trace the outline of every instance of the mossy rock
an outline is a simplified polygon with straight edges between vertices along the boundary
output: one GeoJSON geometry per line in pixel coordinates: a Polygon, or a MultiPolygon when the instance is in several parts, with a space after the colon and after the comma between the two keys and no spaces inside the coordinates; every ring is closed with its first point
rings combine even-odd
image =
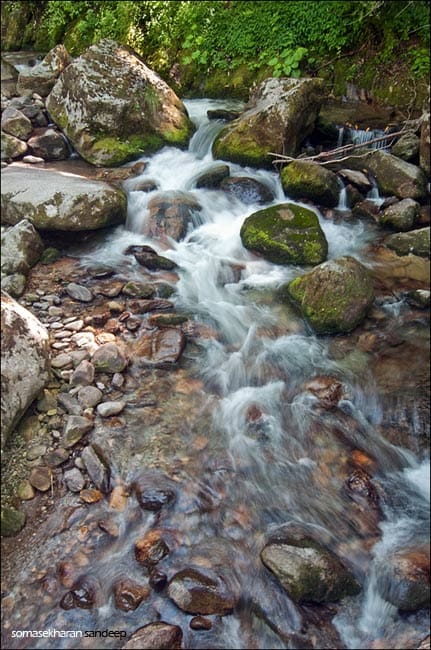
{"type": "Polygon", "coordinates": [[[281,297],[293,300],[300,308],[303,315],[317,334],[332,334],[345,333],[354,329],[365,317],[367,312],[374,300],[374,289],[370,274],[366,268],[355,259],[349,256],[345,256],[324,263],[303,276],[296,278],[280,289],[281,297]]]}
{"type": "Polygon", "coordinates": [[[283,169],[281,173],[281,180],[283,189],[286,195],[293,199],[308,199],[320,205],[328,207],[335,207],[338,203],[339,199],[340,187],[336,174],[316,163],[297,160],[292,162],[283,169]]]}
{"type": "Polygon", "coordinates": [[[307,208],[290,203],[286,203],[261,210],[250,215],[244,222],[241,228],[240,234],[243,245],[248,249],[262,256],[269,261],[278,264],[316,265],[325,260],[328,252],[328,245],[324,234],[321,228],[316,214],[307,208]]]}
{"type": "Polygon", "coordinates": [[[2,507],[1,512],[1,535],[6,537],[13,536],[19,533],[25,525],[26,517],[25,513],[12,507],[2,507]]]}
{"type": "Polygon", "coordinates": [[[387,247],[395,251],[399,255],[415,255],[421,257],[430,257],[430,227],[426,227],[421,229],[413,230],[409,232],[400,233],[396,233],[387,237],[384,242],[387,247]]]}

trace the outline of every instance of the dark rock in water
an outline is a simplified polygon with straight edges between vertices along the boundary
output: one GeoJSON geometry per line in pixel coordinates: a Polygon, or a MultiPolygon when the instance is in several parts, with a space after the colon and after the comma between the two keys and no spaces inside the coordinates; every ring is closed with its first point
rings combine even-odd
{"type": "Polygon", "coordinates": [[[372,184],[368,177],[363,172],[349,169],[342,169],[337,173],[341,176],[351,184],[355,186],[359,191],[363,192],[367,192],[372,189],[372,184]]]}
{"type": "Polygon", "coordinates": [[[154,568],[150,573],[149,579],[149,583],[152,588],[157,591],[163,589],[167,582],[167,577],[165,573],[156,568],[154,568]]]}
{"type": "Polygon", "coordinates": [[[429,544],[398,551],[385,558],[379,567],[377,586],[380,595],[386,600],[401,610],[408,611],[414,611],[421,608],[429,607],[430,603],[430,553],[429,544]]]}
{"type": "Polygon", "coordinates": [[[147,298],[151,297],[154,293],[154,289],[151,284],[142,282],[130,281],[122,287],[122,294],[135,298],[147,298]]]}
{"type": "Polygon", "coordinates": [[[290,203],[286,203],[258,211],[246,218],[241,228],[240,234],[243,245],[251,251],[261,255],[266,259],[277,264],[302,264],[311,265],[318,264],[326,259],[328,247],[325,236],[321,228],[316,213],[304,207],[290,203]]]}
{"type": "Polygon", "coordinates": [[[151,331],[142,335],[136,345],[133,352],[133,357],[134,363],[142,363],[146,365],[155,365],[172,364],[178,361],[185,347],[186,343],[185,336],[181,330],[172,328],[167,328],[161,330],[151,331]]]}
{"type": "Polygon", "coordinates": [[[137,540],[135,544],[135,556],[138,562],[148,568],[152,567],[155,565],[169,553],[169,549],[166,543],[163,539],[160,531],[154,530],[150,530],[144,537],[137,540]]]}
{"type": "Polygon", "coordinates": [[[367,219],[371,221],[377,221],[380,213],[380,208],[375,202],[368,199],[363,200],[365,201],[360,201],[353,207],[352,211],[352,215],[357,218],[362,218],[367,219]]]}
{"type": "Polygon", "coordinates": [[[416,289],[418,290],[413,290],[407,293],[406,298],[407,302],[412,306],[421,309],[426,309],[430,307],[430,291],[426,290],[416,289]]]}
{"type": "Polygon", "coordinates": [[[241,111],[230,110],[224,109],[211,109],[207,111],[207,116],[209,120],[217,119],[221,119],[227,121],[231,121],[237,118],[241,115],[241,111]]]}
{"type": "Polygon", "coordinates": [[[330,410],[336,407],[343,394],[343,387],[341,383],[333,377],[327,376],[318,376],[309,381],[304,385],[304,389],[315,395],[318,399],[321,406],[326,410],[330,410]]]}
{"type": "Polygon", "coordinates": [[[181,325],[188,321],[188,317],[180,314],[172,313],[168,314],[164,313],[162,314],[151,314],[148,319],[151,326],[160,327],[171,327],[181,325]]]}
{"type": "Polygon", "coordinates": [[[168,587],[168,594],[179,608],[188,613],[205,615],[212,614],[217,614],[222,616],[231,612],[237,603],[238,599],[228,586],[224,578],[211,569],[200,567],[191,566],[176,573],[171,580],[168,587]]]}
{"type": "Polygon", "coordinates": [[[176,268],[177,264],[173,261],[166,257],[155,254],[148,253],[140,252],[135,254],[135,258],[139,264],[145,267],[150,270],[172,270],[176,268]]]}
{"type": "Polygon", "coordinates": [[[174,482],[167,476],[160,472],[148,470],[135,479],[132,484],[132,488],[136,495],[138,501],[142,508],[146,510],[157,511],[174,500],[176,494],[174,482]]]}
{"type": "Polygon", "coordinates": [[[353,500],[362,499],[366,500],[369,506],[373,508],[379,508],[379,496],[375,487],[372,482],[371,478],[365,470],[361,469],[355,469],[349,476],[346,482],[347,491],[353,500]]]}
{"type": "Polygon", "coordinates": [[[158,189],[158,185],[155,181],[151,180],[140,180],[142,181],[138,181],[133,184],[130,189],[133,191],[140,191],[149,193],[150,192],[158,189]]]}
{"type": "Polygon", "coordinates": [[[140,650],[144,649],[163,650],[181,650],[182,644],[182,631],[180,627],[160,621],[161,622],[152,623],[136,630],[124,646],[122,646],[122,650],[140,650]]]}
{"type": "Polygon", "coordinates": [[[209,630],[212,628],[212,624],[211,620],[202,616],[196,616],[191,619],[190,624],[189,624],[191,629],[196,630],[209,630]]]}
{"type": "Polygon", "coordinates": [[[201,224],[199,213],[203,209],[192,193],[177,191],[167,191],[158,194],[148,202],[149,217],[145,225],[145,230],[144,234],[148,237],[153,237],[157,239],[171,238],[177,241],[184,239],[187,234],[189,226],[196,226],[201,224]]]}
{"type": "Polygon", "coordinates": [[[25,524],[26,516],[24,512],[16,509],[12,507],[1,507],[1,536],[7,537],[15,535],[21,531],[25,524]]]}
{"type": "Polygon", "coordinates": [[[91,609],[98,606],[100,603],[100,594],[101,590],[99,581],[93,576],[86,576],[79,579],[73,586],[70,593],[72,594],[74,605],[79,608],[86,609],[91,609]]]}
{"type": "Polygon", "coordinates": [[[134,611],[139,606],[141,602],[149,596],[150,592],[149,588],[145,585],[141,585],[132,580],[126,578],[126,579],[121,580],[114,585],[114,594],[116,607],[124,611],[134,611]]]}
{"type": "Polygon", "coordinates": [[[71,592],[67,592],[63,597],[60,602],[60,607],[62,607],[62,609],[69,610],[75,608],[75,603],[73,595],[71,592]]]}
{"type": "Polygon", "coordinates": [[[156,299],[142,300],[137,300],[129,301],[128,306],[131,312],[135,314],[142,314],[154,311],[167,310],[174,308],[174,303],[168,300],[160,298],[154,298],[156,299]]]}
{"type": "Polygon", "coordinates": [[[221,163],[216,163],[200,174],[196,179],[195,184],[197,188],[218,189],[222,181],[230,175],[230,169],[228,165],[221,163]]]}
{"type": "Polygon", "coordinates": [[[220,189],[232,196],[240,200],[247,205],[256,203],[261,204],[271,202],[274,198],[272,191],[264,184],[252,178],[244,177],[231,177],[223,180],[220,185],[220,189]]]}

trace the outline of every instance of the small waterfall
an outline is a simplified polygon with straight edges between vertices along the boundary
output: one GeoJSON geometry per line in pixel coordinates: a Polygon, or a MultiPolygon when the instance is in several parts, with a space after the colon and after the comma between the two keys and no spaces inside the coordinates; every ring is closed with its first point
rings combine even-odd
{"type": "Polygon", "coordinates": [[[350,209],[348,205],[346,188],[344,184],[340,178],[339,181],[340,188],[339,201],[337,207],[336,205],[336,210],[344,212],[349,210],[350,209]]]}

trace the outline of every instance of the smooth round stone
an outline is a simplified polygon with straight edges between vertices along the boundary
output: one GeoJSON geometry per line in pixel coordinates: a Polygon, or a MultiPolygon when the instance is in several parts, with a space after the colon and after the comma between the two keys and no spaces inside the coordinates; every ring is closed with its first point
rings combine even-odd
{"type": "Polygon", "coordinates": [[[61,317],[63,314],[64,313],[62,308],[55,306],[50,306],[48,309],[48,313],[50,316],[57,317],[61,317]]]}
{"type": "Polygon", "coordinates": [[[28,460],[34,460],[42,456],[46,453],[47,449],[45,445],[37,445],[33,447],[32,447],[28,450],[26,455],[28,460]]]}
{"type": "Polygon", "coordinates": [[[54,368],[60,368],[60,369],[65,367],[72,363],[72,356],[66,353],[62,353],[57,356],[51,361],[51,366],[54,368]]]}
{"type": "Polygon", "coordinates": [[[51,476],[52,476],[50,468],[42,466],[34,468],[31,472],[29,477],[29,481],[32,486],[41,492],[45,492],[50,489],[51,485],[51,476]]]}
{"type": "Polygon", "coordinates": [[[115,388],[120,388],[123,386],[124,382],[124,376],[120,373],[114,373],[113,377],[112,378],[112,386],[115,388]]]}
{"type": "Polygon", "coordinates": [[[30,500],[34,498],[35,494],[34,488],[28,480],[24,480],[19,484],[17,492],[18,496],[21,500],[30,500]]]}
{"type": "Polygon", "coordinates": [[[66,291],[70,297],[76,300],[83,302],[89,302],[94,298],[90,290],[83,286],[75,283],[69,283],[66,287],[66,291]]]}
{"type": "Polygon", "coordinates": [[[113,415],[117,415],[122,412],[126,405],[124,401],[113,401],[109,402],[100,403],[97,407],[97,413],[102,417],[108,417],[113,415]]]}
{"type": "Polygon", "coordinates": [[[81,405],[85,408],[89,408],[93,407],[97,405],[102,401],[103,397],[103,393],[97,387],[93,386],[87,386],[81,388],[78,393],[78,400],[81,405]]]}
{"type": "Polygon", "coordinates": [[[76,466],[70,470],[66,471],[64,475],[64,479],[67,487],[71,492],[80,492],[84,488],[85,484],[85,479],[80,470],[76,466]]]}

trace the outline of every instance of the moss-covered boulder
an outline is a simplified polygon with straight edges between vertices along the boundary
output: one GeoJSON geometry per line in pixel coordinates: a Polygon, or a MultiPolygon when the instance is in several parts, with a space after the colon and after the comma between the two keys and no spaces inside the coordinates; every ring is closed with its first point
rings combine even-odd
{"type": "Polygon", "coordinates": [[[420,138],[413,132],[405,132],[393,146],[391,150],[392,155],[396,156],[408,162],[411,162],[419,158],[420,138]]]}
{"type": "Polygon", "coordinates": [[[308,199],[320,205],[328,207],[334,207],[338,204],[340,191],[340,185],[336,174],[316,163],[297,160],[284,167],[281,173],[281,180],[283,189],[286,195],[293,199],[308,199]]]}
{"type": "Polygon", "coordinates": [[[53,120],[65,133],[81,156],[89,162],[98,166],[115,166],[156,150],[167,144],[186,146],[193,131],[193,127],[184,105],[170,87],[142,61],[139,55],[129,48],[109,39],[105,39],[90,47],[64,70],[47,99],[46,105],[53,120]]]}
{"type": "Polygon", "coordinates": [[[1,536],[6,537],[13,536],[17,534],[21,531],[25,524],[26,518],[25,512],[12,507],[5,506],[1,508],[1,536]]]}
{"type": "Polygon", "coordinates": [[[384,242],[387,247],[395,251],[399,255],[413,255],[421,257],[430,257],[430,227],[426,227],[424,228],[418,229],[402,233],[395,233],[387,237],[384,242]]]}
{"type": "Polygon", "coordinates": [[[124,222],[126,217],[127,201],[125,192],[104,182],[90,180],[76,175],[64,175],[58,172],[43,169],[29,168],[12,165],[1,171],[1,224],[15,225],[25,218],[29,220],[37,230],[53,230],[70,231],[93,230],[124,222]]]}
{"type": "Polygon", "coordinates": [[[410,230],[415,222],[419,218],[420,212],[420,205],[412,199],[405,199],[389,206],[379,215],[379,223],[385,226],[387,225],[399,231],[406,231],[410,230]]]}
{"type": "Polygon", "coordinates": [[[241,116],[227,125],[219,134],[213,144],[213,156],[243,165],[272,168],[272,158],[269,152],[290,155],[296,154],[302,141],[313,131],[323,97],[322,80],[315,78],[294,79],[290,78],[270,78],[261,83],[250,98],[241,116]]]}
{"type": "Polygon", "coordinates": [[[308,602],[319,603],[337,601],[346,596],[355,595],[360,592],[360,586],[354,577],[337,557],[334,553],[325,548],[308,535],[295,530],[292,535],[287,532],[284,539],[270,543],[264,547],[261,553],[261,559],[263,563],[278,579],[291,598],[297,603],[308,602]]]}
{"type": "Polygon", "coordinates": [[[319,334],[337,334],[351,331],[363,320],[374,299],[374,293],[373,284],[368,270],[355,259],[349,256],[346,256],[327,261],[306,274],[293,280],[281,288],[281,296],[291,298],[300,308],[303,315],[314,330],[319,334]]]}
{"type": "Polygon", "coordinates": [[[320,226],[317,216],[313,211],[301,206],[291,203],[287,203],[270,207],[254,213],[245,220],[241,228],[240,234],[243,245],[248,249],[262,256],[269,261],[278,264],[316,265],[325,260],[327,255],[328,245],[324,234],[320,226]]]}
{"type": "Polygon", "coordinates": [[[389,196],[394,195],[402,199],[409,198],[418,200],[426,198],[426,176],[421,168],[383,151],[377,150],[370,156],[364,160],[363,164],[374,176],[380,191],[384,195],[389,196]]]}
{"type": "Polygon", "coordinates": [[[24,155],[27,151],[28,147],[26,142],[14,136],[8,134],[2,131],[1,134],[1,161],[10,161],[14,159],[18,158],[24,155]]]}

